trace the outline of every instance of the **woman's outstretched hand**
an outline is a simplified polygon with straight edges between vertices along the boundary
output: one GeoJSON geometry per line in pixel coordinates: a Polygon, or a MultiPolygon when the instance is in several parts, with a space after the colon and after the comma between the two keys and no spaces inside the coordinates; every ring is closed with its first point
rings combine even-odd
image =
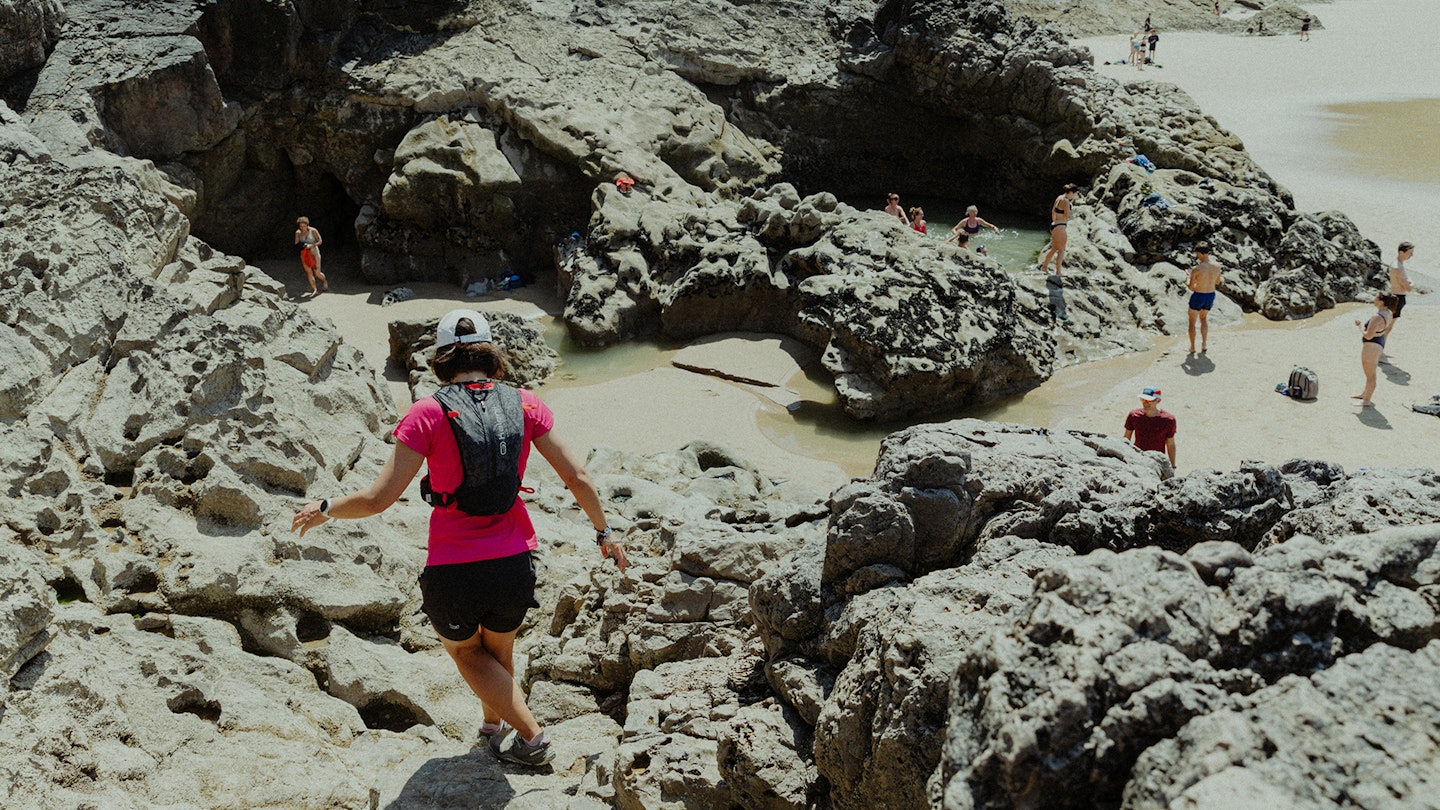
{"type": "Polygon", "coordinates": [[[623,544],[618,541],[613,541],[608,539],[600,544],[600,550],[602,555],[602,559],[608,557],[613,557],[620,572],[624,573],[629,564],[623,544]]]}
{"type": "Polygon", "coordinates": [[[311,501],[304,506],[294,517],[292,521],[292,531],[298,531],[301,537],[309,530],[317,527],[331,519],[320,513],[321,501],[311,501]]]}

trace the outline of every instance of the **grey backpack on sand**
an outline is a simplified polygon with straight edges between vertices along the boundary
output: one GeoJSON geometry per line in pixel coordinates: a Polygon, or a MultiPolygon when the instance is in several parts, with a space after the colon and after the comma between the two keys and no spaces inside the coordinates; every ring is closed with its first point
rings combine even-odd
{"type": "Polygon", "coordinates": [[[1296,366],[1290,375],[1286,393],[1292,398],[1304,401],[1311,401],[1317,399],[1319,388],[1318,377],[1314,371],[1302,366],[1296,366]]]}

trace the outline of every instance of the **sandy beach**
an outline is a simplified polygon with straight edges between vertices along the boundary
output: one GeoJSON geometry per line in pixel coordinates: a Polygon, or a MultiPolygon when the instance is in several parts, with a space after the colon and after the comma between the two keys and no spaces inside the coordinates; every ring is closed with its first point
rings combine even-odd
{"type": "MultiPolygon", "coordinates": [[[[1116,80],[1171,82],[1192,95],[1204,111],[1242,138],[1259,163],[1294,194],[1301,211],[1342,210],[1393,260],[1398,242],[1406,238],[1419,246],[1409,268],[1422,291],[1435,289],[1440,242],[1434,235],[1434,182],[1440,178],[1440,156],[1430,149],[1419,154],[1400,130],[1419,127],[1440,101],[1440,74],[1433,70],[1423,37],[1440,18],[1440,4],[1424,0],[1342,0],[1313,8],[1324,26],[1305,44],[1294,35],[1255,37],[1165,32],[1157,56],[1161,67],[1097,66],[1116,80]]],[[[1212,328],[1208,354],[1188,355],[1184,336],[1158,339],[1154,351],[1064,370],[1033,392],[985,410],[986,418],[1116,434],[1144,385],[1164,390],[1163,407],[1178,416],[1178,469],[1234,469],[1244,458],[1275,462],[1301,456],[1331,460],[1348,468],[1433,465],[1440,456],[1440,419],[1409,410],[1440,391],[1440,303],[1435,295],[1413,296],[1391,341],[1396,365],[1383,367],[1373,409],[1357,408],[1349,397],[1362,387],[1359,331],[1353,321],[1374,311],[1369,304],[1349,304],[1304,322],[1271,323],[1255,315],[1212,328]],[[1303,404],[1273,392],[1297,364],[1315,369],[1322,383],[1320,400],[1303,404]]],[[[675,449],[698,437],[726,444],[768,473],[828,489],[871,470],[882,430],[837,429],[798,421],[754,386],[670,367],[666,351],[635,354],[641,367],[596,382],[560,378],[541,389],[566,440],[579,448],[606,446],[646,452],[675,449]]],[[[381,309],[383,289],[359,283],[352,256],[326,254],[332,290],[302,304],[335,324],[388,378],[399,408],[408,401],[401,374],[385,368],[388,320],[436,317],[458,304],[552,321],[561,308],[548,279],[522,291],[471,298],[448,284],[410,284],[418,298],[381,309]]],[[[764,366],[762,380],[778,375],[803,396],[820,395],[799,368],[803,357],[777,361],[773,351],[748,353],[743,342],[764,343],[758,336],[733,342],[733,367],[764,366]]],[[[297,261],[260,263],[297,294],[306,290],[297,261]]],[[[1098,62],[1122,58],[1125,36],[1086,39],[1098,62]]]]}

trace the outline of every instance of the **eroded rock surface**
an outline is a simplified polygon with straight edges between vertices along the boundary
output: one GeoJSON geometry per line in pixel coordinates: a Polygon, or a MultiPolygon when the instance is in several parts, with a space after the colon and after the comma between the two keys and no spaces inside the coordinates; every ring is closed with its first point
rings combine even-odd
{"type": "Polygon", "coordinates": [[[583,234],[562,273],[573,337],[599,345],[646,333],[681,338],[722,331],[759,330],[791,335],[822,351],[849,414],[868,419],[941,411],[1033,386],[1063,364],[1144,348],[1145,335],[1176,330],[1183,317],[1177,295],[1196,240],[1214,240],[1230,272],[1221,291],[1242,308],[1276,318],[1306,317],[1383,283],[1378,251],[1341,214],[1306,215],[1248,156],[1239,142],[1172,87],[1122,84],[1095,74],[1090,56],[1049,27],[991,0],[969,3],[744,3],[674,11],[672,3],[634,0],[593,9],[562,3],[335,4],[322,15],[301,4],[178,3],[144,16],[105,0],[76,0],[59,19],[42,3],[16,5],[33,24],[21,30],[26,76],[7,97],[49,151],[97,166],[118,166],[173,202],[211,245],[238,252],[276,252],[288,245],[292,216],[305,211],[336,246],[356,239],[366,280],[445,279],[463,284],[548,271],[554,245],[573,232],[583,234]],[[1062,183],[1086,185],[1088,204],[1070,228],[1071,271],[1065,282],[1010,278],[982,260],[956,261],[954,252],[833,203],[875,196],[881,187],[969,199],[1033,214],[1039,227],[1062,183]],[[623,173],[638,182],[634,200],[621,200],[612,182],[623,173]],[[1140,153],[1159,168],[1152,174],[1127,161],[1140,153]]]}

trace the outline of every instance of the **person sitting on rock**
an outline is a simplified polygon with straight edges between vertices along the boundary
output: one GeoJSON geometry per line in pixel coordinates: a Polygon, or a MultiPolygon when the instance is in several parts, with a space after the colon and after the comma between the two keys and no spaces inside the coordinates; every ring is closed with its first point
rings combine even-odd
{"type": "Polygon", "coordinates": [[[356,519],[382,513],[398,499],[424,463],[428,468],[430,515],[427,564],[419,580],[423,609],[467,684],[481,700],[484,720],[479,732],[494,755],[509,762],[542,767],[553,757],[548,737],[530,711],[514,679],[513,648],[516,634],[529,608],[539,606],[535,599],[536,570],[531,554],[538,546],[535,528],[517,491],[532,445],[551,464],[595,529],[599,555],[614,559],[623,574],[627,566],[625,550],[612,536],[599,494],[580,461],[552,430],[554,418],[549,408],[527,389],[501,391],[507,358],[492,342],[489,326],[481,313],[463,309],[449,312],[439,321],[433,369],[447,388],[415,402],[393,431],[397,440],[390,458],[374,482],[360,492],[309,502],[293,517],[292,528],[302,535],[332,519],[356,519]],[[518,477],[487,481],[480,494],[497,503],[482,508],[460,496],[473,495],[464,486],[468,472],[456,432],[468,423],[450,408],[463,406],[465,396],[493,403],[491,413],[509,414],[481,427],[489,441],[467,443],[467,447],[517,446],[518,477]],[[507,726],[516,732],[510,745],[506,746],[507,726]]]}
{"type": "Polygon", "coordinates": [[[887,195],[887,204],[884,210],[886,213],[896,217],[909,226],[910,222],[905,211],[901,206],[899,200],[899,194],[892,192],[887,195]]]}
{"type": "Polygon", "coordinates": [[[1145,387],[1140,394],[1141,408],[1130,411],[1125,421],[1124,440],[1131,441],[1141,450],[1162,452],[1166,454],[1173,468],[1176,462],[1175,438],[1177,422],[1173,414],[1160,409],[1161,389],[1154,387],[1145,387]]]}

